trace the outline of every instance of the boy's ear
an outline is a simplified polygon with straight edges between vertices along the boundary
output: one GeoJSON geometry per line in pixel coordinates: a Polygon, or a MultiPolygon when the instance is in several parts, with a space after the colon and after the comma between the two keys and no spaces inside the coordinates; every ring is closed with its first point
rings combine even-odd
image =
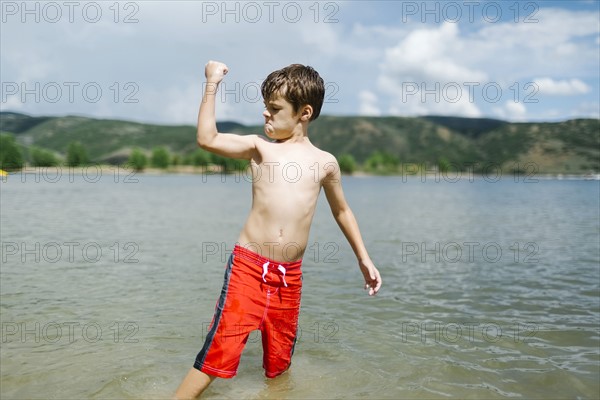
{"type": "Polygon", "coordinates": [[[312,106],[308,105],[305,105],[301,110],[301,121],[309,121],[311,118],[313,114],[313,110],[312,106]]]}

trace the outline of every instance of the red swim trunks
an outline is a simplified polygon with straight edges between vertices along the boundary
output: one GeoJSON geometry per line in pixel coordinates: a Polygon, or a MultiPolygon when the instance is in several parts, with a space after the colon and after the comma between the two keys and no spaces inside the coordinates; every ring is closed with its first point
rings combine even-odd
{"type": "Polygon", "coordinates": [[[196,357],[194,368],[210,375],[229,379],[236,375],[242,351],[251,332],[255,330],[261,330],[263,353],[263,367],[268,378],[274,378],[289,369],[296,339],[302,284],[301,260],[289,263],[282,263],[271,260],[240,246],[236,245],[227,263],[222,291],[215,308],[215,312],[203,347],[196,357]]]}

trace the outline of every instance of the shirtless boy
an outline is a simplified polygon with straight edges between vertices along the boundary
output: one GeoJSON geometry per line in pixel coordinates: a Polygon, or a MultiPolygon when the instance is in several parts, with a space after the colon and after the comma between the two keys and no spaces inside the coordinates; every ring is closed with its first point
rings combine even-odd
{"type": "Polygon", "coordinates": [[[215,114],[215,98],[218,86],[228,71],[227,65],[210,60],[205,67],[206,84],[198,118],[197,141],[201,148],[223,156],[249,160],[252,173],[252,205],[250,213],[227,264],[223,287],[205,343],[193,366],[175,393],[176,399],[195,398],[217,377],[232,378],[236,374],[241,354],[250,332],[257,329],[261,331],[263,348],[263,367],[268,378],[274,378],[289,369],[296,339],[302,281],[301,260],[307,245],[310,227],[321,188],[323,188],[333,215],[356,255],[369,295],[375,295],[379,290],[382,282],[379,272],[371,260],[364,245],[356,220],[344,197],[339,166],[334,156],[315,147],[308,138],[308,124],[319,116],[324,97],[324,82],[317,72],[310,67],[297,64],[272,72],[262,84],[261,89],[265,104],[263,115],[265,119],[264,132],[266,136],[226,134],[217,132],[215,114]]]}

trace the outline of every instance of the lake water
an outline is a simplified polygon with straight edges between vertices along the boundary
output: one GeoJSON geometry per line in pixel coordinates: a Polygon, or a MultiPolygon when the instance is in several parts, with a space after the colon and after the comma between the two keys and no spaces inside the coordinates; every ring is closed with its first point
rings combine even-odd
{"type": "MultiPolygon", "coordinates": [[[[600,260],[599,181],[540,180],[528,183],[510,176],[494,182],[480,178],[456,182],[384,177],[347,177],[343,179],[346,196],[358,220],[369,252],[385,279],[380,295],[370,299],[365,293],[355,259],[321,196],[303,263],[304,283],[299,339],[290,372],[270,382],[264,378],[259,334],[250,337],[236,379],[218,380],[206,391],[206,398],[240,399],[457,398],[594,399],[600,391],[600,260]]],[[[106,173],[99,178],[65,173],[61,176],[11,175],[1,186],[1,399],[166,398],[174,391],[201,348],[221,285],[225,262],[250,208],[250,183],[232,177],[180,175],[117,177],[106,173]]]]}

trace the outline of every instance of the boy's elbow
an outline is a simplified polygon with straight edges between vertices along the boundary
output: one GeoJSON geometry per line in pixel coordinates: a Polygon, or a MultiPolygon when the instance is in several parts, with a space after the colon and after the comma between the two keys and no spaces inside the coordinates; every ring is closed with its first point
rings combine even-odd
{"type": "Polygon", "coordinates": [[[337,207],[334,209],[332,209],[332,213],[335,220],[337,221],[343,218],[350,209],[347,207],[337,207]]]}
{"type": "Polygon", "coordinates": [[[208,150],[209,146],[209,141],[208,141],[205,139],[201,138],[197,138],[197,145],[201,148],[205,150],[208,150]]]}
{"type": "Polygon", "coordinates": [[[209,134],[202,132],[199,130],[197,134],[197,143],[200,148],[207,150],[211,147],[211,144],[216,136],[216,134],[209,134]]]}

